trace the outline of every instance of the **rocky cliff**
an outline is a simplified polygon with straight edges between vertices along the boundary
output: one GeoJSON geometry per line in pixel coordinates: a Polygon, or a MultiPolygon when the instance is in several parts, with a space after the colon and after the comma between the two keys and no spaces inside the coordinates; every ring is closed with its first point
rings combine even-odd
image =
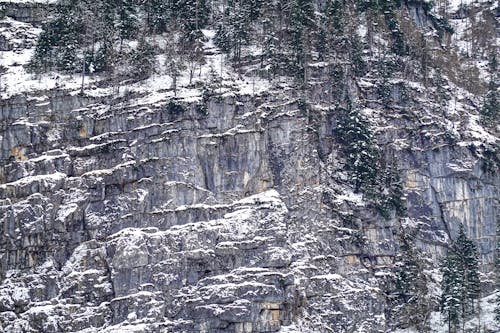
{"type": "MultiPolygon", "coordinates": [[[[40,13],[3,1],[7,16],[1,22],[7,68],[1,105],[0,194],[0,327],[7,332],[388,332],[394,328],[387,288],[400,247],[401,233],[410,234],[429,264],[430,308],[436,308],[437,266],[460,223],[480,248],[485,296],[492,293],[497,242],[498,198],[498,136],[495,128],[479,125],[480,96],[447,75],[445,84],[423,83],[415,68],[407,68],[388,83],[389,93],[385,103],[378,96],[378,77],[368,74],[360,79],[343,70],[340,81],[348,87],[345,91],[360,107],[360,115],[369,119],[382,159],[393,162],[403,185],[405,214],[398,216],[393,210],[385,218],[362,193],[356,193],[345,170],[346,160],[335,130],[341,114],[331,106],[338,97],[338,82],[331,78],[339,67],[323,63],[310,64],[311,86],[304,95],[284,83],[270,84],[249,79],[226,75],[226,82],[213,97],[204,98],[196,88],[185,88],[180,95],[170,90],[167,76],[115,90],[104,80],[89,81],[81,94],[79,77],[57,76],[25,79],[29,86],[15,81],[30,77],[14,62],[32,48],[40,13]],[[449,96],[443,104],[437,101],[443,88],[449,96]],[[23,34],[21,43],[12,33],[23,34]],[[304,98],[311,107],[303,108],[304,98]]],[[[433,25],[417,4],[401,11],[418,26],[433,25]]],[[[210,41],[205,46],[206,57],[219,58],[210,41]]],[[[38,4],[43,12],[51,8],[38,4]]]]}

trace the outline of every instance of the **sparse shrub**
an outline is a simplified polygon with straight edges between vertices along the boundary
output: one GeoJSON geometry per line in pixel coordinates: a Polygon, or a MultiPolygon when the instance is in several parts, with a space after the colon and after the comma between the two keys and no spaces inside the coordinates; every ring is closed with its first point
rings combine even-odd
{"type": "Polygon", "coordinates": [[[196,112],[200,113],[201,115],[206,116],[208,115],[208,105],[204,102],[200,102],[195,105],[195,108],[196,112]]]}
{"type": "Polygon", "coordinates": [[[181,104],[176,102],[175,100],[172,100],[167,104],[166,109],[168,113],[169,114],[173,116],[177,116],[182,114],[187,111],[186,110],[185,106],[181,104]]]}

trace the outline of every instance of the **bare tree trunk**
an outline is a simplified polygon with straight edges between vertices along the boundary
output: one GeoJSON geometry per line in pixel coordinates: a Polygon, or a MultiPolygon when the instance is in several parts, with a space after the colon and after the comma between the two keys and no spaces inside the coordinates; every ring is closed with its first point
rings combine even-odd
{"type": "Polygon", "coordinates": [[[85,57],[82,62],[82,75],[81,90],[80,92],[83,96],[84,92],[84,87],[85,71],[85,57]]]}
{"type": "Polygon", "coordinates": [[[177,96],[177,74],[176,72],[173,76],[173,80],[172,85],[174,92],[174,96],[177,96]]]}

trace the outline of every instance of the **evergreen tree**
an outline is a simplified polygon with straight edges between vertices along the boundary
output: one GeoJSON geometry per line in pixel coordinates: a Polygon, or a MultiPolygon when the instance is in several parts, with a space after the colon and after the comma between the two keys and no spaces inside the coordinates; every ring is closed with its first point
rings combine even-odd
{"type": "Polygon", "coordinates": [[[279,46],[279,39],[276,32],[272,27],[273,25],[271,20],[267,20],[263,22],[265,31],[264,37],[262,41],[262,46],[261,67],[265,67],[267,70],[269,80],[274,77],[283,66],[284,60],[282,56],[283,55],[282,51],[279,46]]]}
{"type": "Polygon", "coordinates": [[[312,31],[315,26],[315,20],[314,5],[312,0],[292,0],[292,7],[290,21],[292,40],[291,40],[293,56],[293,68],[290,69],[295,73],[298,80],[304,84],[307,82],[307,64],[310,51],[311,39],[310,41],[312,31]]]}
{"type": "Polygon", "coordinates": [[[346,24],[345,19],[345,11],[346,7],[345,0],[327,0],[324,9],[323,13],[327,28],[327,32],[328,31],[334,34],[340,35],[344,32],[344,28],[346,24]]]}
{"type": "Polygon", "coordinates": [[[430,303],[427,284],[428,282],[428,277],[425,273],[426,264],[425,259],[421,257],[410,235],[402,227],[400,230],[400,248],[396,257],[395,268],[395,278],[393,295],[394,299],[393,311],[392,316],[400,327],[407,327],[414,326],[420,331],[425,332],[427,329],[427,319],[430,312],[430,303]]]}
{"type": "Polygon", "coordinates": [[[382,14],[392,37],[392,43],[391,48],[394,53],[398,55],[406,55],[408,51],[404,41],[404,37],[395,13],[396,8],[401,5],[401,0],[357,0],[357,7],[360,12],[368,12],[370,16],[380,14],[382,14]]]}
{"type": "Polygon", "coordinates": [[[498,81],[497,83],[498,73],[497,75],[498,65],[495,53],[489,56],[489,63],[488,63],[490,78],[488,84],[488,90],[481,109],[481,120],[483,124],[488,125],[493,124],[497,124],[498,118],[499,107],[498,98],[498,81]]]}
{"type": "Polygon", "coordinates": [[[0,94],[5,88],[2,84],[2,77],[7,71],[7,67],[2,65],[0,65],[0,94]]]}
{"type": "Polygon", "coordinates": [[[457,239],[453,242],[443,263],[441,269],[443,276],[441,285],[442,289],[441,302],[441,312],[446,316],[448,324],[449,331],[456,331],[460,323],[464,323],[466,318],[478,311],[478,304],[474,304],[480,297],[479,260],[479,253],[475,244],[470,240],[466,236],[462,223],[459,227],[457,239]]]}
{"type": "Polygon", "coordinates": [[[86,71],[92,66],[96,71],[110,69],[115,57],[114,45],[118,37],[121,41],[126,38],[130,38],[135,35],[138,25],[135,12],[136,7],[132,0],[124,0],[108,1],[100,0],[96,1],[84,0],[63,0],[57,3],[53,18],[44,25],[31,62],[31,69],[35,71],[45,71],[53,68],[58,70],[69,71],[86,71]]]}
{"type": "MultiPolygon", "coordinates": [[[[381,215],[387,219],[390,218],[390,211],[395,210],[396,214],[401,217],[406,215],[406,208],[404,204],[404,194],[403,187],[396,164],[393,162],[381,168],[380,176],[378,193],[374,199],[376,203],[376,206],[381,215]]],[[[380,162],[383,164],[384,160],[380,162]]]]}
{"type": "Polygon", "coordinates": [[[115,25],[119,33],[121,43],[124,39],[129,39],[135,37],[139,27],[137,8],[133,0],[119,0],[116,7],[117,14],[117,18],[115,22],[115,25]]]}
{"type": "Polygon", "coordinates": [[[178,21],[181,28],[185,33],[189,33],[204,28],[208,22],[209,17],[210,13],[210,7],[207,0],[173,0],[170,10],[171,10],[171,16],[175,18],[178,21]]]}
{"type": "Polygon", "coordinates": [[[350,36],[346,42],[347,45],[349,45],[349,51],[350,51],[349,55],[350,61],[353,71],[354,75],[362,76],[366,71],[366,64],[362,57],[363,49],[363,45],[357,33],[350,36]]]}
{"type": "MultiPolygon", "coordinates": [[[[497,291],[500,286],[500,238],[497,237],[496,252],[496,256],[495,260],[496,264],[495,270],[496,274],[496,281],[495,281],[497,289],[497,291]]],[[[500,326],[500,293],[497,293],[495,308],[494,313],[495,311],[495,321],[497,324],[497,326],[500,326]]],[[[497,236],[500,232],[500,219],[497,219],[496,230],[496,231],[497,236]]]]}
{"type": "Polygon", "coordinates": [[[146,13],[146,21],[147,25],[152,32],[165,32],[169,23],[171,16],[171,11],[169,7],[169,3],[165,0],[146,0],[144,3],[144,9],[146,13]]]}
{"type": "Polygon", "coordinates": [[[461,296],[463,292],[462,289],[462,278],[457,269],[457,265],[459,261],[458,257],[455,252],[450,251],[444,260],[441,266],[442,279],[441,284],[442,292],[440,302],[440,307],[441,311],[445,316],[448,327],[448,332],[455,332],[459,326],[461,315],[461,296]]]}
{"type": "Polygon", "coordinates": [[[245,1],[238,0],[234,0],[229,2],[228,11],[228,23],[230,28],[230,32],[232,43],[232,51],[234,60],[238,62],[240,61],[241,57],[242,46],[246,44],[249,40],[250,28],[250,9],[248,5],[245,1]]]}
{"type": "Polygon", "coordinates": [[[394,70],[394,66],[393,59],[389,57],[385,57],[379,59],[377,63],[377,67],[378,73],[380,78],[377,83],[377,92],[379,97],[383,103],[384,106],[387,107],[391,104],[391,89],[392,91],[390,80],[392,78],[394,70]]]}
{"type": "Polygon", "coordinates": [[[378,152],[374,145],[374,141],[373,136],[366,119],[361,115],[357,109],[349,105],[347,110],[339,109],[340,118],[336,130],[338,136],[343,146],[344,155],[346,156],[346,166],[348,170],[352,175],[352,179],[356,192],[361,191],[371,195],[375,191],[375,187],[378,171],[377,167],[379,158],[378,152]]]}
{"type": "Polygon", "coordinates": [[[249,42],[251,29],[250,22],[250,17],[251,11],[248,2],[241,0],[230,0],[225,10],[223,22],[219,25],[214,42],[223,52],[232,54],[233,60],[239,63],[241,59],[242,46],[249,42]]]}
{"type": "Polygon", "coordinates": [[[260,11],[262,18],[261,22],[262,26],[262,38],[256,41],[260,44],[262,50],[261,57],[261,68],[265,68],[268,75],[268,79],[271,80],[277,74],[286,67],[287,61],[285,54],[286,51],[283,46],[283,32],[285,24],[284,16],[287,15],[286,9],[283,5],[283,1],[271,1],[262,3],[260,11]]]}
{"type": "Polygon", "coordinates": [[[146,78],[155,72],[155,56],[154,47],[148,42],[144,36],[140,38],[137,48],[130,54],[130,62],[132,66],[132,72],[136,78],[141,79],[146,78]]]}
{"type": "Polygon", "coordinates": [[[462,303],[462,312],[464,319],[466,315],[475,313],[475,301],[479,299],[480,295],[479,262],[479,255],[477,247],[473,242],[466,237],[463,225],[460,224],[458,237],[455,243],[455,250],[460,260],[460,272],[462,276],[464,286],[461,297],[462,303]]]}
{"type": "Polygon", "coordinates": [[[317,45],[318,43],[317,50],[321,56],[326,57],[333,52],[331,50],[337,50],[343,47],[343,39],[345,24],[346,26],[345,13],[346,5],[344,4],[345,0],[327,0],[321,12],[321,17],[317,45]]]}
{"type": "Polygon", "coordinates": [[[40,72],[49,70],[53,68],[60,70],[70,70],[76,68],[77,52],[78,46],[80,42],[79,37],[79,31],[85,30],[81,18],[74,15],[77,8],[76,2],[60,2],[56,5],[54,19],[50,21],[42,26],[43,30],[38,39],[34,54],[29,67],[36,72],[40,72]]]}

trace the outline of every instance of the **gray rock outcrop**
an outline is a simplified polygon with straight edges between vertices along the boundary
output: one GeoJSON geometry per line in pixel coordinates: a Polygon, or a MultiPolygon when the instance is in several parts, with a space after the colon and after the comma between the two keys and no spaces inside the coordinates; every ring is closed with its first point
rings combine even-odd
{"type": "MultiPolygon", "coordinates": [[[[19,93],[0,101],[0,328],[7,332],[223,332],[246,333],[269,332],[385,332],[389,330],[386,285],[399,249],[399,232],[404,229],[413,234],[419,250],[431,259],[435,272],[450,240],[456,236],[460,222],[479,247],[485,280],[492,274],[496,259],[499,174],[490,164],[498,148],[498,138],[478,125],[477,101],[457,93],[461,88],[453,86],[454,102],[461,107],[437,112],[436,92],[415,82],[407,83],[404,97],[398,81],[392,85],[390,108],[377,101],[373,77],[355,81],[347,72],[342,79],[354,101],[365,106],[361,111],[371,122],[382,157],[396,162],[404,188],[407,216],[383,218],[364,196],[353,191],[334,129],[339,116],[329,102],[337,98],[336,83],[330,80],[332,68],[311,68],[310,76],[318,81],[305,98],[313,107],[305,113],[295,92],[286,91],[279,85],[256,95],[227,90],[207,100],[168,97],[153,100],[149,94],[131,91],[129,95],[98,94],[89,86],[83,95],[76,89],[60,88],[19,93]]],[[[43,17],[50,6],[20,4],[5,6],[10,19],[38,25],[34,17],[43,17]]],[[[0,51],[34,47],[32,42],[21,42],[0,36],[0,51]]],[[[19,37],[32,38],[32,30],[15,30],[19,37]]],[[[420,25],[429,24],[422,15],[412,10],[420,25]]],[[[485,281],[485,293],[494,288],[485,281]]],[[[5,22],[4,32],[15,26],[5,22]]]]}

